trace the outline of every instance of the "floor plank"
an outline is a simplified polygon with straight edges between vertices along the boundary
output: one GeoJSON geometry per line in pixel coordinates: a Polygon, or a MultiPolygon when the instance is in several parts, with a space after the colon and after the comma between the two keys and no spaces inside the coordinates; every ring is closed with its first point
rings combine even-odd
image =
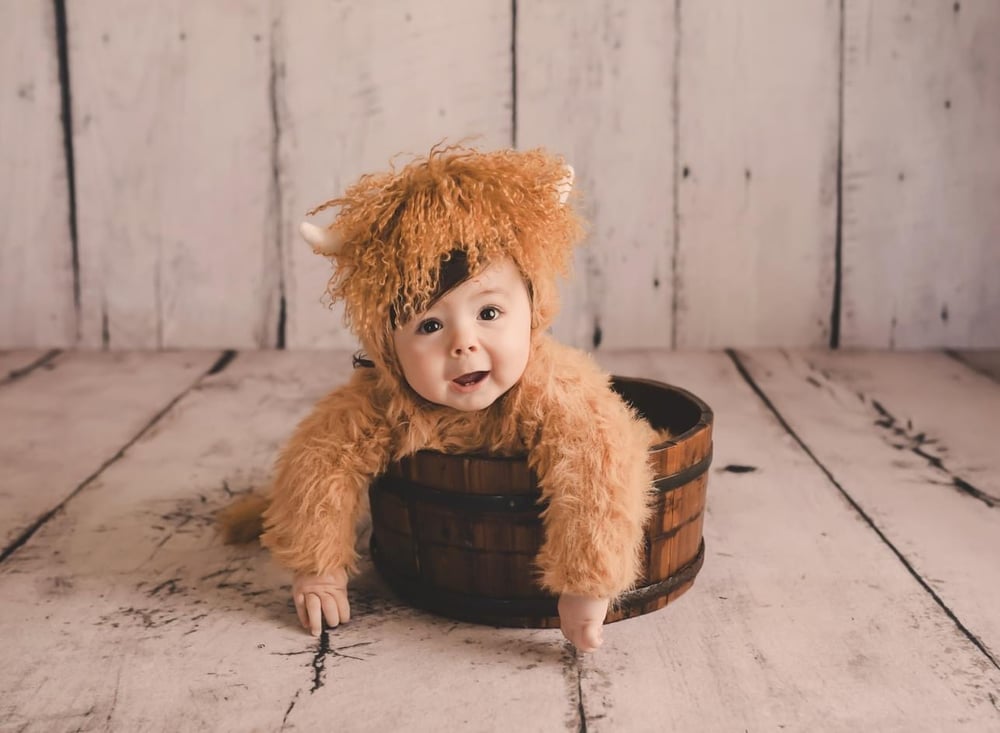
{"type": "Polygon", "coordinates": [[[67,497],[143,430],[168,403],[195,382],[219,356],[219,352],[148,353],[65,352],[23,378],[0,388],[0,464],[5,468],[0,483],[0,551],[5,552],[32,526],[67,497]]]}
{"type": "Polygon", "coordinates": [[[11,351],[0,351],[0,386],[22,378],[35,369],[50,363],[52,359],[60,353],[58,350],[13,350],[11,351]]]}
{"type": "MultiPolygon", "coordinates": [[[[607,627],[605,646],[583,663],[582,686],[589,730],[780,730],[986,730],[1000,727],[1000,671],[975,647],[792,439],[723,354],[648,353],[638,361],[636,355],[602,355],[601,361],[616,373],[652,376],[693,390],[715,409],[715,462],[708,489],[705,565],[692,590],[666,610],[607,627]],[[727,471],[728,466],[753,467],[746,471],[727,471]]],[[[783,383],[777,373],[767,385],[768,394],[783,383]]],[[[864,439],[878,445],[877,434],[864,439]]]]}
{"type": "Polygon", "coordinates": [[[935,594],[981,644],[996,665],[1000,659],[1000,526],[1000,508],[957,488],[955,470],[993,491],[995,477],[1000,470],[1000,456],[992,443],[980,441],[976,433],[995,418],[1000,387],[932,354],[857,356],[845,355],[793,354],[771,351],[739,356],[743,364],[799,438],[935,594]],[[962,438],[960,419],[966,419],[968,436],[962,438]],[[935,441],[939,423],[942,440],[935,441]]]}
{"type": "Polygon", "coordinates": [[[990,377],[1000,383],[1000,350],[960,350],[953,352],[955,357],[972,368],[990,377]]]}
{"type": "Polygon", "coordinates": [[[878,420],[882,441],[897,450],[914,454],[935,467],[942,481],[989,504],[1000,505],[1000,454],[996,436],[1000,428],[1000,385],[944,354],[929,352],[873,352],[817,351],[803,353],[806,364],[821,375],[811,377],[822,385],[822,378],[853,392],[859,401],[868,405],[870,415],[878,420]]]}
{"type": "Polygon", "coordinates": [[[575,673],[558,631],[500,630],[450,622],[400,606],[369,568],[352,587],[354,619],[317,642],[299,629],[288,600],[288,578],[258,547],[222,547],[212,528],[212,513],[239,492],[265,486],[275,452],[295,423],[330,386],[347,377],[350,354],[261,352],[244,355],[185,395],[155,427],[67,504],[66,508],[0,566],[0,638],[5,639],[4,664],[0,669],[0,727],[34,730],[189,730],[222,728],[235,730],[327,729],[332,721],[347,730],[438,730],[450,727],[490,728],[496,720],[519,730],[556,730],[578,719],[575,673]]]}

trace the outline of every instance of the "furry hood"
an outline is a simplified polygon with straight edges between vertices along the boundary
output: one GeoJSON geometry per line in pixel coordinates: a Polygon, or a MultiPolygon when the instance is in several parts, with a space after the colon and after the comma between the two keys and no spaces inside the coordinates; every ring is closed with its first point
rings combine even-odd
{"type": "Polygon", "coordinates": [[[438,290],[441,262],[455,251],[465,253],[470,277],[498,258],[509,256],[524,275],[532,298],[532,327],[535,334],[545,331],[558,311],[557,279],[568,271],[573,247],[582,237],[582,225],[567,200],[572,180],[572,169],[561,159],[542,150],[481,152],[460,146],[433,148],[428,156],[415,159],[398,170],[363,176],[340,197],[329,200],[309,212],[310,216],[333,206],[340,211],[326,230],[303,224],[303,234],[317,253],[329,256],[335,268],[326,290],[333,300],[345,302],[346,322],[375,364],[402,380],[392,348],[392,330],[426,309],[438,290]]]}

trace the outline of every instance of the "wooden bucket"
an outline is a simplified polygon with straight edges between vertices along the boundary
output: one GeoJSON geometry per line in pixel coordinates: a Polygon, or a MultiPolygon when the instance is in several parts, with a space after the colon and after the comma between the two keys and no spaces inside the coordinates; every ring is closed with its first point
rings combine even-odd
{"type": "MultiPolygon", "coordinates": [[[[544,539],[538,488],[524,458],[454,455],[425,451],[393,464],[370,488],[373,529],[371,548],[374,565],[393,590],[412,605],[448,617],[500,626],[533,627],[558,627],[557,598],[539,589],[534,580],[538,574],[533,562],[544,539]]],[[[658,495],[653,514],[646,527],[644,574],[635,589],[623,595],[608,613],[606,623],[658,610],[688,590],[704,560],[702,530],[708,472],[712,451],[712,411],[699,398],[681,389],[651,380],[614,377],[611,385],[657,429],[668,428],[675,437],[651,448],[658,495]]]]}

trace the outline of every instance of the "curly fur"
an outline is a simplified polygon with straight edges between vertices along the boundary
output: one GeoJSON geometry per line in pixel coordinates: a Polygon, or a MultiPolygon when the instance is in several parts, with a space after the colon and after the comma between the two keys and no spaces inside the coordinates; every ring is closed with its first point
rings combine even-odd
{"type": "Polygon", "coordinates": [[[652,477],[647,451],[656,434],[609,388],[609,379],[586,354],[554,342],[544,331],[556,312],[556,279],[566,268],[583,230],[569,206],[561,205],[553,191],[565,172],[562,161],[541,151],[482,153],[461,148],[444,148],[395,172],[364,177],[344,195],[319,207],[338,206],[341,210],[333,224],[346,243],[333,258],[337,269],[328,288],[334,299],[344,299],[348,322],[367,350],[376,367],[356,370],[350,381],[325,397],[295,431],[279,458],[261,540],[279,561],[295,571],[318,574],[342,567],[356,573],[355,526],[366,513],[368,484],[391,462],[424,448],[453,453],[484,452],[505,455],[526,454],[547,504],[543,517],[547,536],[538,556],[539,582],[550,592],[614,598],[637,580],[652,477]],[[410,389],[399,371],[391,346],[392,316],[404,322],[423,309],[435,291],[441,258],[457,249],[466,253],[473,273],[500,257],[511,257],[529,283],[533,310],[531,354],[522,380],[491,406],[478,412],[463,412],[426,402],[410,389]]]}
{"type": "Polygon", "coordinates": [[[521,152],[506,150],[484,153],[458,146],[434,148],[426,158],[416,159],[398,171],[365,175],[342,195],[311,210],[311,216],[332,206],[340,209],[332,226],[344,240],[339,253],[329,256],[336,267],[327,288],[332,301],[344,301],[346,323],[361,340],[370,357],[382,367],[397,371],[391,344],[391,314],[403,324],[426,307],[437,288],[441,258],[458,248],[466,253],[471,276],[498,257],[510,256],[528,281],[532,296],[534,329],[548,328],[558,309],[557,278],[568,271],[573,245],[582,237],[582,225],[571,207],[560,204],[554,190],[566,173],[565,162],[540,150],[521,152]]]}

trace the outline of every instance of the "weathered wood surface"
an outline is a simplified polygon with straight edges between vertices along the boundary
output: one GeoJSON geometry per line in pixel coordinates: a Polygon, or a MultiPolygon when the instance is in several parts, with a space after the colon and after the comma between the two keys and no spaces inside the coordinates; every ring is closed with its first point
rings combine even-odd
{"type": "MultiPolygon", "coordinates": [[[[1000,726],[1000,671],[963,633],[841,495],[821,469],[803,452],[723,354],[602,354],[601,361],[616,374],[630,370],[692,389],[715,409],[715,455],[705,527],[706,563],[692,591],[660,616],[639,618],[606,629],[606,646],[584,662],[581,673],[585,712],[596,730],[970,730],[992,730],[1000,726]]],[[[988,582],[995,554],[962,571],[988,582]]],[[[928,507],[927,520],[935,526],[948,524],[952,507],[928,507]]],[[[768,395],[794,375],[776,371],[764,391],[768,395]]],[[[866,452],[878,451],[879,437],[873,434],[866,452]]],[[[875,481],[872,488],[892,491],[898,487],[875,481]]],[[[809,446],[825,445],[824,435],[815,435],[809,446]]]]}
{"type": "Polygon", "coordinates": [[[865,359],[839,355],[757,352],[740,360],[793,431],[922,580],[961,621],[996,666],[1000,662],[1000,504],[997,479],[1000,468],[996,439],[1000,386],[934,354],[915,354],[865,359]]]}
{"type": "Polygon", "coordinates": [[[924,347],[997,348],[1000,336],[1000,183],[1000,92],[996,74],[1000,68],[1000,5],[992,0],[915,3],[910,0],[855,0],[845,3],[843,173],[843,345],[873,348],[919,348],[924,347]]]}
{"type": "Polygon", "coordinates": [[[307,209],[400,152],[424,153],[437,140],[467,137],[482,147],[547,145],[573,159],[592,226],[589,244],[577,254],[577,276],[563,288],[567,306],[555,328],[562,339],[588,347],[825,346],[839,320],[842,344],[878,347],[1000,347],[1000,154],[999,44],[1000,6],[992,0],[914,4],[911,0],[762,0],[756,3],[599,0],[535,3],[351,2],[242,0],[213,3],[166,2],[147,9],[126,0],[92,0],[86,3],[6,2],[0,10],[0,162],[7,174],[0,185],[0,347],[315,347],[353,347],[337,311],[319,307],[329,267],[298,242],[295,227],[307,209]],[[66,6],[67,34],[57,37],[54,9],[66,6]],[[59,81],[61,42],[68,52],[67,79],[59,81]],[[69,141],[64,134],[62,100],[70,102],[69,141]],[[77,222],[76,266],[71,221],[77,222]]]}
{"type": "Polygon", "coordinates": [[[117,349],[179,347],[205,348],[273,346],[277,339],[279,250],[275,238],[276,198],[272,160],[271,21],[266,3],[244,0],[221,3],[166,3],[145,7],[126,0],[97,0],[86,3],[68,3],[68,35],[73,88],[74,146],[77,170],[82,344],[117,349]]]}
{"type": "Polygon", "coordinates": [[[963,626],[964,634],[994,666],[1000,658],[1000,565],[1000,507],[996,501],[996,478],[1000,463],[995,441],[1000,386],[961,365],[936,354],[877,355],[813,354],[787,355],[756,353],[746,359],[747,367],[797,434],[895,548],[939,602],[963,626]]]}
{"type": "MultiPolygon", "coordinates": [[[[323,0],[283,3],[278,10],[275,55],[280,65],[275,91],[279,176],[283,215],[276,235],[282,242],[285,274],[284,291],[287,313],[287,345],[291,348],[327,347],[354,348],[354,338],[342,327],[342,308],[330,312],[319,305],[331,272],[329,262],[313,254],[298,236],[298,225],[310,208],[340,194],[361,175],[388,169],[391,157],[403,165],[413,153],[424,155],[442,139],[454,144],[464,139],[488,149],[511,146],[512,109],[511,7],[509,3],[429,3],[416,0],[388,3],[330,3],[323,0]]],[[[326,211],[316,219],[325,224],[333,217],[326,211]]]]}
{"type": "Polygon", "coordinates": [[[0,3],[0,172],[0,297],[0,346],[37,347],[71,346],[76,339],[76,319],[68,181],[63,136],[54,2],[0,3]]]}
{"type": "Polygon", "coordinates": [[[6,554],[32,525],[100,472],[105,465],[158,420],[160,414],[218,360],[220,352],[130,353],[66,352],[0,389],[0,550],[6,554]]]}
{"type": "Polygon", "coordinates": [[[866,403],[868,413],[881,429],[884,442],[896,450],[915,455],[937,470],[940,480],[960,492],[1000,506],[1000,387],[986,375],[942,353],[865,352],[861,353],[823,351],[802,353],[805,368],[820,375],[809,375],[816,381],[829,380],[840,397],[844,390],[854,392],[859,403],[866,403]]]}
{"type": "Polygon", "coordinates": [[[677,233],[674,345],[685,348],[712,348],[766,344],[828,345],[834,292],[837,186],[840,4],[821,0],[770,0],[749,4],[712,0],[680,4],[678,32],[677,233]]]}
{"type": "Polygon", "coordinates": [[[102,472],[23,546],[0,565],[0,637],[5,640],[4,664],[0,670],[0,728],[16,730],[318,730],[331,726],[352,730],[489,728],[498,720],[518,730],[554,730],[576,717],[575,680],[566,676],[573,663],[555,631],[501,631],[440,620],[400,606],[369,571],[352,586],[354,620],[317,642],[299,629],[289,600],[286,574],[274,568],[257,547],[223,548],[212,530],[212,513],[241,491],[265,486],[274,453],[297,421],[322,394],[348,376],[350,354],[261,352],[240,355],[229,367],[190,390],[148,434],[102,472]]]}
{"type": "Polygon", "coordinates": [[[24,377],[36,368],[40,368],[51,361],[60,352],[56,350],[45,350],[24,350],[6,351],[0,352],[0,386],[24,377]]]}
{"type": "Polygon", "coordinates": [[[961,350],[953,353],[955,357],[972,368],[990,377],[1000,383],[1000,351],[990,350],[961,350]]]}
{"type": "Polygon", "coordinates": [[[674,195],[674,49],[673,4],[653,0],[589,3],[563,1],[518,4],[516,37],[517,77],[517,145],[523,149],[541,145],[564,155],[575,168],[579,206],[590,224],[588,240],[576,251],[574,276],[561,287],[563,308],[552,330],[562,341],[584,347],[667,347],[672,342],[672,322],[674,226],[671,201],[674,195]]]}
{"type": "MultiPolygon", "coordinates": [[[[996,509],[925,480],[923,465],[902,466],[867,404],[856,397],[854,379],[871,391],[904,389],[885,383],[870,358],[845,356],[824,375],[801,355],[754,353],[736,358],[817,459],[810,458],[726,355],[647,351],[602,353],[601,361],[614,373],[657,378],[691,389],[714,407],[716,447],[705,529],[708,558],[692,590],[666,610],[607,627],[605,647],[581,662],[565,648],[558,631],[501,630],[449,622],[401,606],[368,567],[352,588],[354,619],[316,642],[300,631],[288,601],[288,578],[257,547],[223,548],[212,530],[212,513],[240,492],[266,486],[273,454],[296,422],[325,391],[348,376],[349,353],[248,352],[189,390],[182,380],[173,390],[178,402],[106,466],[0,566],[0,637],[5,640],[4,665],[0,666],[0,730],[322,729],[332,723],[349,730],[523,729],[654,730],[991,730],[1000,728],[1000,669],[970,637],[989,647],[997,639],[982,611],[998,607],[995,539],[983,546],[978,528],[1000,517],[996,509]],[[961,566],[939,563],[936,534],[951,537],[951,558],[968,556],[964,543],[983,553],[961,566]],[[834,481],[858,502],[883,502],[869,514],[881,536],[843,496],[834,481]],[[922,513],[926,530],[917,536],[902,533],[922,513]],[[906,508],[886,501],[903,494],[913,499],[906,508]],[[912,574],[895,553],[912,559],[912,574]]],[[[0,390],[0,397],[33,386],[36,404],[44,405],[63,381],[67,411],[82,412],[90,397],[130,378],[109,354],[72,355],[105,364],[103,386],[88,371],[41,370],[0,390]]],[[[937,355],[914,355],[890,368],[948,377],[937,355]]],[[[175,355],[159,354],[131,368],[159,383],[175,355]]],[[[17,453],[2,461],[47,481],[58,465],[34,466],[17,453]]],[[[961,433],[948,434],[950,454],[971,456],[961,433]]],[[[12,498],[26,507],[33,501],[31,485],[12,498]]],[[[82,424],[66,446],[96,430],[82,424]]],[[[983,401],[999,388],[984,379],[983,401]]]]}

